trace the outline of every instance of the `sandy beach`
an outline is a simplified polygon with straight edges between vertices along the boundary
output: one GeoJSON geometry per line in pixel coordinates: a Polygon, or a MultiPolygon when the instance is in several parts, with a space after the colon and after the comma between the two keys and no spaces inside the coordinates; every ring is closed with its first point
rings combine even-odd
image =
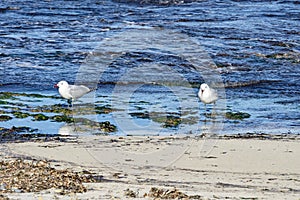
{"type": "Polygon", "coordinates": [[[44,160],[49,161],[50,165],[56,169],[66,169],[78,172],[87,171],[97,178],[97,182],[83,184],[88,191],[81,193],[73,193],[61,195],[58,190],[54,188],[37,192],[26,192],[2,193],[2,198],[17,199],[162,199],[169,196],[155,196],[153,191],[158,190],[165,194],[184,194],[184,197],[174,195],[173,199],[294,199],[300,200],[300,153],[299,149],[300,139],[299,135],[272,136],[264,135],[239,136],[235,135],[232,136],[216,136],[196,138],[188,136],[105,136],[71,137],[62,141],[60,140],[44,141],[40,140],[21,142],[10,142],[1,144],[1,160],[13,160],[19,158],[26,160],[44,160]]]}

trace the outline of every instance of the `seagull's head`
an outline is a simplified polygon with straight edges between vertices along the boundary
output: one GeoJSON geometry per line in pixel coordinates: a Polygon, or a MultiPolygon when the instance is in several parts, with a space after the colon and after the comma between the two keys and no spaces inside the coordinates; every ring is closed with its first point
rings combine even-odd
{"type": "Polygon", "coordinates": [[[61,81],[54,85],[55,88],[66,87],[68,86],[68,83],[65,81],[61,81]]]}
{"type": "Polygon", "coordinates": [[[206,83],[202,83],[200,87],[201,94],[203,94],[204,91],[208,89],[209,89],[209,87],[206,83]]]}

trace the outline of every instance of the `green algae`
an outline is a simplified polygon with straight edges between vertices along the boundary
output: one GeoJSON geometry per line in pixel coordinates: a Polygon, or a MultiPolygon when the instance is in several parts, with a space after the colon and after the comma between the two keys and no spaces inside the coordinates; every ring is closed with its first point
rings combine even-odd
{"type": "Polygon", "coordinates": [[[105,133],[111,132],[115,132],[117,131],[117,127],[109,122],[110,121],[106,121],[104,122],[98,122],[99,124],[100,130],[103,132],[107,132],[105,133]]]}
{"type": "Polygon", "coordinates": [[[167,128],[175,128],[182,123],[182,119],[178,116],[170,115],[166,115],[168,116],[154,116],[150,118],[154,121],[162,124],[162,127],[167,128]]]}
{"type": "Polygon", "coordinates": [[[131,113],[129,114],[133,117],[144,119],[150,119],[150,115],[148,111],[144,111],[146,112],[137,112],[131,113]]]}
{"type": "Polygon", "coordinates": [[[9,113],[3,110],[0,110],[0,114],[7,114],[9,113]]]}
{"type": "MultiPolygon", "coordinates": [[[[0,92],[0,121],[7,121],[16,118],[21,120],[32,116],[32,121],[45,121],[49,120],[52,122],[76,123],[79,125],[83,125],[89,129],[93,129],[99,132],[104,133],[115,132],[117,131],[117,127],[108,121],[102,122],[98,122],[83,118],[73,118],[74,113],[79,115],[80,114],[107,114],[112,112],[117,109],[112,109],[110,105],[98,106],[93,105],[95,104],[87,105],[78,105],[71,107],[67,107],[63,104],[46,105],[36,106],[30,106],[19,102],[25,101],[28,102],[41,102],[41,100],[35,98],[56,98],[58,97],[46,96],[38,94],[15,93],[7,92],[0,92]],[[26,100],[17,97],[30,97],[33,99],[26,100]],[[58,115],[50,116],[46,113],[52,114],[56,114],[58,115]],[[10,116],[6,114],[12,114],[10,116]]],[[[1,128],[0,126],[0,133],[19,133],[23,132],[30,133],[37,130],[29,127],[12,127],[11,129],[1,128]]]]}
{"type": "Polygon", "coordinates": [[[34,129],[26,126],[22,126],[18,127],[13,126],[9,129],[1,127],[0,133],[2,134],[5,133],[15,133],[13,134],[22,133],[31,133],[39,131],[37,130],[39,129],[34,129]]]}
{"type": "Polygon", "coordinates": [[[0,99],[3,99],[1,100],[6,99],[12,99],[13,97],[13,93],[7,92],[1,92],[0,95],[0,99]]]}
{"type": "Polygon", "coordinates": [[[26,126],[22,126],[18,127],[12,126],[13,127],[9,128],[0,127],[0,142],[12,141],[17,142],[15,141],[25,140],[23,139],[27,140],[37,136],[38,132],[38,129],[34,129],[26,126]]]}
{"type": "Polygon", "coordinates": [[[6,102],[8,101],[0,100],[0,104],[2,105],[6,105],[10,103],[6,102]]]}
{"type": "Polygon", "coordinates": [[[217,113],[213,111],[214,112],[205,112],[204,115],[206,118],[215,119],[216,119],[219,114],[220,113],[217,113]]]}
{"type": "Polygon", "coordinates": [[[180,117],[176,116],[167,116],[167,118],[163,126],[165,128],[175,128],[179,126],[181,124],[182,120],[180,117]]]}
{"type": "Polygon", "coordinates": [[[22,118],[20,119],[24,118],[26,118],[31,115],[28,113],[21,112],[17,111],[12,112],[12,114],[17,118],[22,118]]]}
{"type": "Polygon", "coordinates": [[[0,99],[11,99],[13,96],[11,92],[0,92],[0,99]]]}
{"type": "Polygon", "coordinates": [[[18,111],[7,112],[2,110],[0,110],[0,114],[6,114],[10,113],[13,114],[14,117],[19,119],[23,119],[29,117],[29,116],[33,117],[34,121],[44,121],[49,119],[49,117],[41,113],[37,114],[32,114],[24,112],[18,111]]]}
{"type": "Polygon", "coordinates": [[[10,119],[14,119],[13,118],[7,115],[0,115],[0,122],[12,120],[10,119]]]}
{"type": "Polygon", "coordinates": [[[57,122],[61,122],[72,123],[74,122],[74,118],[72,117],[70,117],[66,115],[56,115],[49,118],[52,119],[50,120],[57,122]]]}
{"type": "Polygon", "coordinates": [[[251,115],[247,113],[241,112],[226,112],[225,116],[227,119],[236,120],[242,120],[246,118],[250,118],[251,115]]]}
{"type": "Polygon", "coordinates": [[[22,107],[25,106],[25,107],[28,105],[21,103],[16,103],[3,100],[0,100],[0,105],[7,105],[18,106],[22,107]]]}
{"type": "Polygon", "coordinates": [[[114,109],[113,109],[108,106],[98,106],[94,107],[94,105],[84,107],[80,106],[76,106],[72,108],[66,107],[65,108],[63,104],[56,104],[52,105],[48,105],[40,106],[35,108],[31,108],[30,111],[33,112],[55,113],[62,113],[66,115],[74,114],[95,114],[93,113],[100,114],[107,114],[112,112],[116,110],[114,109]]]}
{"type": "Polygon", "coordinates": [[[114,111],[116,111],[110,107],[111,106],[105,105],[103,106],[97,106],[96,105],[95,110],[97,114],[108,114],[114,111]]]}
{"type": "Polygon", "coordinates": [[[144,119],[150,119],[154,121],[154,122],[161,123],[163,128],[175,128],[179,126],[183,121],[181,117],[176,113],[169,113],[151,112],[146,111],[144,112],[137,112],[131,113],[129,114],[133,117],[144,119]]]}
{"type": "Polygon", "coordinates": [[[185,116],[187,117],[182,117],[181,120],[181,124],[186,124],[190,125],[197,124],[199,122],[199,118],[195,116],[194,117],[190,116],[185,116]]]}
{"type": "Polygon", "coordinates": [[[36,121],[45,121],[49,119],[49,117],[45,115],[40,113],[41,114],[35,114],[31,115],[34,119],[36,121]]]}
{"type": "Polygon", "coordinates": [[[21,93],[5,92],[0,92],[0,99],[17,99],[14,97],[23,97],[40,98],[46,98],[59,99],[59,97],[55,96],[50,96],[38,94],[30,93],[21,93]]]}
{"type": "Polygon", "coordinates": [[[117,130],[117,127],[109,122],[110,121],[101,122],[97,122],[89,119],[83,118],[74,118],[74,122],[80,126],[81,125],[83,125],[89,128],[94,130],[98,130],[105,133],[114,132],[118,131],[117,130]]]}
{"type": "Polygon", "coordinates": [[[21,93],[20,96],[23,96],[35,98],[55,98],[52,96],[47,96],[39,94],[31,94],[21,93]]]}
{"type": "Polygon", "coordinates": [[[53,105],[49,105],[39,106],[35,108],[31,108],[30,111],[31,112],[36,112],[53,113],[62,113],[66,115],[68,115],[72,113],[72,112],[73,111],[68,108],[64,108],[62,104],[57,104],[53,105]]]}

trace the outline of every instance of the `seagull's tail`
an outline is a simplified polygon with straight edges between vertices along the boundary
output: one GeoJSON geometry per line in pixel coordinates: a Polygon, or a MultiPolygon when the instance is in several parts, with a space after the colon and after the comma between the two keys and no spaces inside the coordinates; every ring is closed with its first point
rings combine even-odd
{"type": "Polygon", "coordinates": [[[97,87],[93,88],[90,88],[90,91],[88,92],[92,92],[97,90],[99,88],[97,87]]]}

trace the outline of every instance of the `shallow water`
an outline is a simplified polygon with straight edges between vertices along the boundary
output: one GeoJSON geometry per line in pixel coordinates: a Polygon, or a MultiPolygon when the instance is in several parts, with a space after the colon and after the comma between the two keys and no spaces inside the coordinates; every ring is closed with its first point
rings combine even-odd
{"type": "MultiPolygon", "coordinates": [[[[133,1],[97,1],[93,0],[77,2],[71,1],[11,1],[0,2],[1,25],[0,38],[1,51],[0,56],[0,91],[26,92],[51,96],[58,95],[52,84],[64,79],[72,83],[84,83],[91,87],[98,87],[97,91],[82,99],[81,103],[87,102],[98,105],[109,105],[116,110],[106,114],[82,114],[86,117],[98,121],[109,121],[118,127],[118,132],[112,134],[164,134],[191,133],[200,134],[205,132],[232,133],[262,132],[267,133],[300,133],[299,95],[300,91],[300,46],[300,12],[296,1],[204,1],[166,5],[160,5],[155,1],[146,5],[138,4],[133,1]],[[197,98],[197,89],[203,81],[216,86],[220,95],[215,110],[210,105],[207,113],[216,113],[214,117],[208,117],[205,113],[203,104],[197,98]],[[232,120],[224,118],[224,112],[248,112],[252,117],[242,120],[232,120]],[[169,116],[173,120],[180,117],[181,123],[177,126],[165,125],[169,116]]],[[[54,134],[69,124],[46,121],[40,122],[34,121],[30,118],[22,119],[15,119],[0,123],[0,127],[25,126],[36,128],[41,132],[54,134]]],[[[33,106],[62,103],[67,104],[64,100],[49,98],[34,102],[25,97],[15,100],[33,106]]],[[[75,117],[80,114],[73,113],[75,117]]]]}

